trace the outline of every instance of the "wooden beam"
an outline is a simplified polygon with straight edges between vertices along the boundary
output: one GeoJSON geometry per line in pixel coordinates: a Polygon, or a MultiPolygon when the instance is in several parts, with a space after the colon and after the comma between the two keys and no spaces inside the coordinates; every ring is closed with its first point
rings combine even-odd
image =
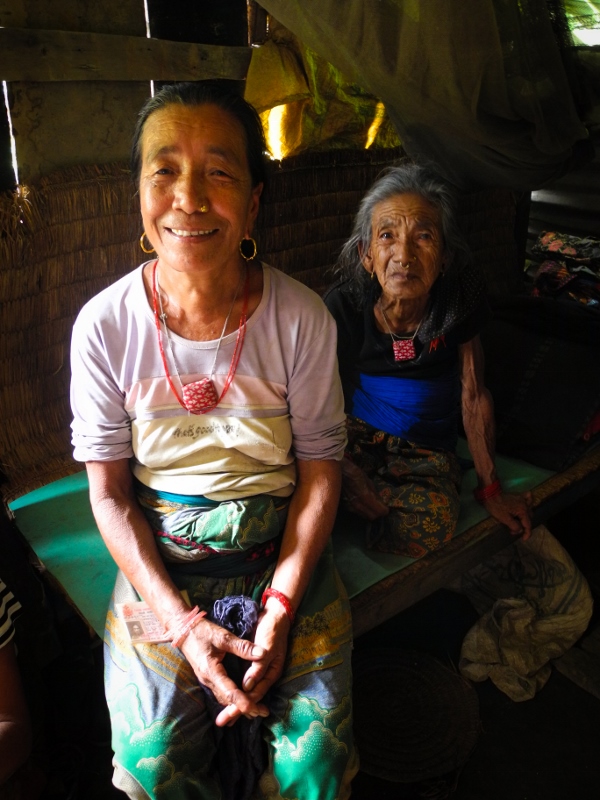
{"type": "Polygon", "coordinates": [[[351,606],[354,636],[358,637],[416,603],[435,591],[446,586],[465,572],[491,557],[497,552],[510,544],[513,540],[507,528],[494,520],[489,518],[469,529],[437,551],[430,553],[414,563],[395,573],[391,574],[352,598],[350,602],[351,606]]]}
{"type": "Polygon", "coordinates": [[[143,1],[139,0],[126,2],[122,0],[102,0],[95,2],[75,0],[0,0],[0,28],[30,28],[58,30],[83,31],[138,36],[146,36],[146,26],[143,1]]]}
{"type": "Polygon", "coordinates": [[[183,43],[133,36],[80,32],[18,28],[0,28],[0,80],[27,82],[80,81],[164,81],[218,79],[245,80],[252,52],[251,48],[183,43]]]}
{"type": "Polygon", "coordinates": [[[35,183],[42,177],[62,168],[81,164],[100,164],[128,160],[132,135],[139,110],[150,96],[150,83],[146,81],[67,81],[63,82],[8,82],[8,92],[20,183],[26,184],[35,183]]]}

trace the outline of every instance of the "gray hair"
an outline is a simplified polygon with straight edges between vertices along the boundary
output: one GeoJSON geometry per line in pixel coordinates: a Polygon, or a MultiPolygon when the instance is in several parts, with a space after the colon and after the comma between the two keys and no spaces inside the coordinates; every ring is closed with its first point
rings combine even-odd
{"type": "Polygon", "coordinates": [[[440,211],[444,252],[448,269],[454,270],[471,261],[470,250],[456,221],[455,198],[453,190],[431,167],[407,161],[388,168],[381,173],[361,201],[351,235],[341,250],[335,269],[337,276],[347,281],[350,292],[359,306],[363,305],[374,290],[377,295],[381,290],[376,281],[371,281],[369,275],[362,264],[360,253],[368,251],[371,243],[373,211],[376,205],[394,196],[410,193],[418,194],[440,211]]]}

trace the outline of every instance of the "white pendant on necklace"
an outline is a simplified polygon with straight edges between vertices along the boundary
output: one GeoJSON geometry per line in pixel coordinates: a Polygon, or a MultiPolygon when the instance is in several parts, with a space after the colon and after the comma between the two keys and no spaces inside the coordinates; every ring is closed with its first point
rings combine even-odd
{"type": "Polygon", "coordinates": [[[392,342],[393,346],[394,358],[396,362],[411,360],[415,358],[416,352],[413,339],[399,339],[392,342]]]}
{"type": "Polygon", "coordinates": [[[192,413],[203,413],[216,407],[218,403],[218,396],[211,378],[203,378],[200,380],[186,385],[182,385],[182,397],[185,408],[192,413]]]}

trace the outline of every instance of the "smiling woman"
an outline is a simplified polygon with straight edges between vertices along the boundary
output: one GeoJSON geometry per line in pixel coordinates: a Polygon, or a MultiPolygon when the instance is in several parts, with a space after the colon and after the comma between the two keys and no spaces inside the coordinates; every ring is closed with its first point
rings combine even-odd
{"type": "Polygon", "coordinates": [[[157,255],[87,303],[75,324],[72,353],[72,399],[75,458],[86,462],[94,518],[120,570],[106,624],[106,693],[111,713],[116,785],[133,798],[278,798],[286,796],[307,800],[346,798],[356,766],[352,742],[350,676],[351,625],[348,601],[333,568],[329,537],[338,501],[345,436],[342,391],[336,368],[335,325],[317,294],[257,260],[252,235],[264,180],[264,140],[259,118],[245,100],[212,84],[168,85],[141,112],[134,141],[132,167],[138,183],[145,237],[157,255]],[[143,600],[165,629],[155,643],[134,643],[119,615],[124,606],[143,600]],[[221,602],[248,610],[244,635],[219,612],[221,602]]]}
{"type": "Polygon", "coordinates": [[[155,247],[164,276],[163,286],[168,295],[167,276],[184,272],[195,277],[212,271],[219,275],[218,285],[226,295],[239,280],[240,260],[239,243],[250,236],[258,210],[258,205],[263,183],[253,185],[246,154],[244,131],[241,124],[226,111],[214,105],[205,105],[201,117],[194,108],[170,105],[155,113],[147,120],[142,137],[140,192],[141,211],[147,237],[155,247]],[[226,280],[230,272],[234,281],[226,280]]]}

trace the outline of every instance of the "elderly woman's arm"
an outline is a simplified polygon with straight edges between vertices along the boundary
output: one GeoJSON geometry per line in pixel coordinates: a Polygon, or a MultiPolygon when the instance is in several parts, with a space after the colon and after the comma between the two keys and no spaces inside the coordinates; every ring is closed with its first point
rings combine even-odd
{"type": "MultiPolygon", "coordinates": [[[[170,578],[156,546],[152,532],[134,495],[129,460],[121,459],[108,462],[87,462],[91,504],[97,524],[111,554],[118,566],[151,608],[166,629],[173,629],[182,623],[189,611],[179,591],[170,578]]],[[[221,627],[202,619],[190,632],[181,645],[181,649],[201,682],[210,688],[219,702],[224,705],[235,704],[242,714],[249,716],[266,716],[268,711],[264,705],[258,705],[229,678],[221,662],[229,651],[249,661],[264,656],[263,650],[251,642],[239,639],[221,627]]]]}
{"type": "MultiPolygon", "coordinates": [[[[462,387],[461,399],[463,423],[469,447],[474,463],[480,487],[485,487],[495,482],[498,477],[494,463],[495,443],[495,427],[492,398],[484,383],[484,357],[479,335],[459,347],[460,371],[462,387]]],[[[483,502],[491,516],[507,526],[515,534],[524,533],[524,538],[528,538],[531,532],[531,522],[529,512],[531,497],[529,493],[519,494],[501,492],[483,502]]]]}

